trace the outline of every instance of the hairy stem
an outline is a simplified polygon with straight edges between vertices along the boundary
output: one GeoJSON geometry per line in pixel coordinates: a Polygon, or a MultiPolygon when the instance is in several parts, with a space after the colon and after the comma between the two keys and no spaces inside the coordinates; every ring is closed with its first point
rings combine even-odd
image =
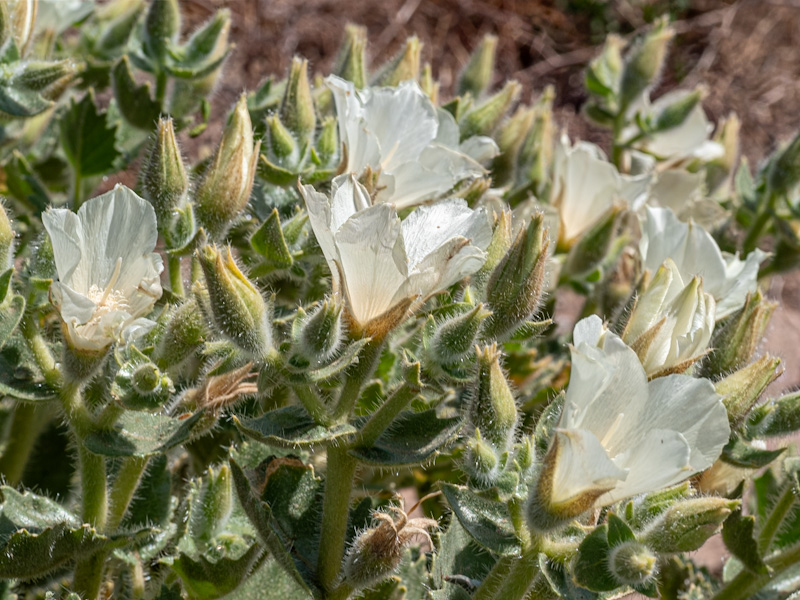
{"type": "Polygon", "coordinates": [[[763,555],[767,552],[779,528],[795,501],[795,493],[792,485],[787,485],[773,507],[766,521],[762,527],[758,537],[758,546],[759,550],[763,555]]]}
{"type": "Polygon", "coordinates": [[[181,297],[185,295],[182,273],[182,262],[181,257],[168,254],[167,256],[170,285],[171,291],[176,295],[181,297]]]}
{"type": "Polygon", "coordinates": [[[310,385],[298,385],[293,388],[296,395],[315,422],[323,426],[327,426],[331,425],[331,416],[323,403],[318,396],[315,390],[310,385]]]}
{"type": "Polygon", "coordinates": [[[373,444],[378,438],[389,426],[397,416],[420,391],[417,387],[404,383],[373,413],[368,421],[362,428],[354,445],[369,446],[373,444]]]}
{"type": "Polygon", "coordinates": [[[146,469],[149,457],[129,457],[124,459],[115,479],[109,497],[109,512],[106,527],[109,531],[115,530],[121,523],[146,469]]]}
{"type": "Polygon", "coordinates": [[[40,433],[49,422],[49,415],[46,409],[37,405],[18,401],[12,414],[9,437],[0,460],[0,473],[8,485],[14,486],[20,481],[26,465],[40,433]]]}
{"type": "Polygon", "coordinates": [[[361,351],[358,362],[351,370],[342,388],[341,394],[333,416],[334,422],[343,422],[349,418],[358,399],[364,383],[374,371],[383,347],[383,340],[371,340],[361,351]]]}

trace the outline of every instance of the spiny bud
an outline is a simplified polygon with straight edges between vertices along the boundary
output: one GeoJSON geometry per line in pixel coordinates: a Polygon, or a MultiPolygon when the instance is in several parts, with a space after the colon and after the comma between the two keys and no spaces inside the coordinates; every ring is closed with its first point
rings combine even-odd
{"type": "Polygon", "coordinates": [[[70,60],[54,61],[44,61],[32,60],[20,63],[11,77],[11,85],[28,90],[43,92],[50,86],[65,78],[72,78],[78,70],[77,64],[70,60]]]}
{"type": "Polygon", "coordinates": [[[658,519],[653,523],[643,535],[641,542],[657,553],[666,553],[687,552],[695,550],[719,530],[722,523],[739,505],[739,501],[715,497],[705,497],[684,500],[674,504],[658,519]]]}
{"type": "Polygon", "coordinates": [[[118,400],[125,407],[132,410],[151,410],[158,409],[169,401],[173,388],[171,379],[165,374],[146,356],[134,347],[130,347],[128,351],[130,356],[129,360],[122,365],[114,379],[111,389],[112,396],[118,400]]]}
{"type": "Polygon", "coordinates": [[[230,221],[245,208],[249,200],[254,180],[259,152],[260,142],[253,143],[253,132],[245,95],[243,93],[233,111],[219,147],[196,194],[197,216],[213,237],[221,237],[230,221]]]}
{"type": "Polygon", "coordinates": [[[502,90],[493,95],[478,107],[473,109],[464,116],[460,123],[461,133],[461,138],[465,139],[477,135],[490,135],[506,114],[521,92],[521,86],[517,81],[513,80],[506,83],[502,90]]]}
{"type": "Polygon", "coordinates": [[[342,78],[352,82],[356,88],[364,88],[367,84],[365,53],[367,42],[367,31],[365,27],[349,23],[345,26],[345,38],[342,44],[336,66],[333,72],[342,78]]]}
{"type": "Polygon", "coordinates": [[[342,313],[343,304],[336,299],[327,299],[318,308],[302,321],[297,341],[298,352],[309,362],[320,364],[327,362],[335,353],[340,346],[343,336],[342,313]]]}
{"type": "Polygon", "coordinates": [[[14,249],[15,233],[12,224],[1,199],[0,200],[0,275],[13,266],[14,249]]]}
{"type": "Polygon", "coordinates": [[[316,152],[320,159],[322,165],[327,165],[337,153],[339,149],[338,138],[338,121],[332,117],[328,117],[323,121],[320,132],[316,141],[316,152]]]}
{"type": "Polygon", "coordinates": [[[374,79],[373,85],[386,86],[390,87],[395,86],[404,81],[412,80],[417,81],[419,77],[420,65],[420,57],[422,45],[417,36],[413,36],[407,39],[405,47],[393,58],[384,65],[374,79]]]}
{"type": "Polygon", "coordinates": [[[791,142],[772,156],[768,167],[767,176],[767,181],[771,191],[779,195],[787,195],[800,181],[800,134],[799,132],[791,142]]]}
{"type": "Polygon", "coordinates": [[[656,574],[657,555],[646,546],[635,541],[627,541],[614,547],[609,556],[609,570],[621,585],[641,585],[651,580],[656,574]]]}
{"type": "Polygon", "coordinates": [[[538,309],[543,290],[548,243],[544,226],[544,216],[540,213],[533,216],[527,228],[521,230],[503,259],[493,272],[486,287],[486,307],[493,312],[484,325],[483,334],[484,339],[499,339],[509,334],[520,324],[538,309]]]}
{"type": "Polygon", "coordinates": [[[281,159],[285,159],[296,156],[298,150],[296,141],[292,134],[284,125],[278,115],[272,115],[266,118],[267,129],[266,134],[268,142],[268,148],[272,156],[281,159]]]}
{"type": "Polygon", "coordinates": [[[553,86],[547,86],[533,108],[533,120],[527,136],[519,150],[517,172],[522,181],[517,183],[532,183],[537,186],[546,179],[547,173],[552,160],[555,129],[553,123],[552,111],[555,92],[553,86]]]}
{"type": "Polygon", "coordinates": [[[433,360],[440,364],[451,364],[461,359],[474,349],[475,341],[482,323],[492,313],[485,309],[483,304],[479,304],[469,311],[451,318],[441,323],[434,334],[431,345],[431,352],[433,360]]]}
{"type": "Polygon", "coordinates": [[[520,149],[533,123],[534,112],[530,107],[522,106],[517,109],[515,113],[501,124],[496,135],[496,139],[500,152],[494,159],[492,163],[493,180],[497,186],[501,186],[513,179],[515,174],[520,149]]]}
{"type": "Polygon", "coordinates": [[[480,44],[472,54],[460,77],[458,89],[459,96],[468,93],[477,98],[490,86],[493,72],[498,38],[494,35],[486,34],[480,44]]]}
{"type": "Polygon", "coordinates": [[[510,448],[517,425],[518,415],[516,401],[499,361],[500,357],[496,343],[482,348],[477,348],[478,371],[475,392],[469,403],[467,417],[471,427],[479,430],[485,439],[493,444],[502,452],[510,448]]]}
{"type": "Polygon", "coordinates": [[[716,330],[710,344],[714,350],[701,364],[701,376],[707,378],[715,378],[721,375],[735,370],[748,363],[755,354],[758,344],[762,341],[768,323],[778,303],[767,301],[759,288],[754,294],[749,295],[744,306],[736,313],[723,322],[722,327],[716,330]]]}
{"type": "Polygon", "coordinates": [[[783,371],[778,369],[781,359],[769,355],[765,355],[757,361],[733,373],[715,385],[717,393],[723,396],[723,403],[727,410],[730,423],[735,427],[742,423],[768,385],[774,381],[783,371]]]}
{"type": "Polygon", "coordinates": [[[480,270],[471,277],[470,285],[480,291],[484,290],[486,285],[492,274],[497,267],[503,260],[510,248],[513,240],[511,223],[512,219],[512,214],[510,210],[505,210],[497,215],[497,220],[494,227],[492,238],[489,245],[486,250],[487,258],[480,270]]]}
{"type": "Polygon", "coordinates": [[[224,528],[232,512],[233,506],[233,494],[230,467],[226,464],[222,464],[217,470],[210,466],[206,475],[202,480],[191,507],[190,526],[190,532],[193,538],[205,543],[211,542],[224,528]]]}
{"type": "Polygon", "coordinates": [[[270,309],[260,292],[241,271],[234,260],[229,247],[223,253],[214,245],[206,245],[195,252],[202,268],[207,286],[212,314],[217,327],[235,344],[243,350],[258,359],[264,359],[272,346],[270,309]]]}
{"type": "Polygon", "coordinates": [[[207,332],[204,316],[197,303],[196,299],[192,297],[173,310],[168,320],[164,331],[157,341],[153,357],[156,364],[163,368],[177,366],[201,347],[205,340],[207,332]]]}
{"type": "Polygon", "coordinates": [[[172,212],[180,206],[189,186],[189,179],[175,134],[173,120],[167,117],[159,119],[153,144],[143,175],[143,183],[147,198],[154,206],[160,230],[167,224],[172,212]]]}
{"type": "Polygon", "coordinates": [[[316,114],[307,71],[308,63],[306,59],[295,57],[292,62],[280,110],[281,121],[300,139],[307,140],[312,137],[316,126],[316,114]]]}
{"type": "Polygon", "coordinates": [[[499,460],[497,456],[497,450],[489,443],[482,438],[480,430],[476,429],[474,436],[467,441],[464,461],[464,468],[478,483],[483,484],[490,485],[495,482],[498,471],[499,460]]]}
{"type": "Polygon", "coordinates": [[[150,57],[160,62],[166,57],[169,45],[177,42],[181,27],[181,15],[178,0],[154,0],[150,4],[145,20],[143,35],[144,48],[150,57]]]}
{"type": "Polygon", "coordinates": [[[620,103],[623,110],[629,106],[646,90],[655,84],[661,72],[669,44],[675,33],[673,29],[668,26],[666,19],[661,19],[655,24],[654,28],[632,47],[625,58],[625,63],[620,86],[620,103]]]}

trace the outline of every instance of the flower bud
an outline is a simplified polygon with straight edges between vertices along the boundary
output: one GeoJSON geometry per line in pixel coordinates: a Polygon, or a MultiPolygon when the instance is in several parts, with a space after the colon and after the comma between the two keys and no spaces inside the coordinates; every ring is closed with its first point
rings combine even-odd
{"type": "Polygon", "coordinates": [[[661,72],[669,44],[675,33],[668,25],[665,18],[657,22],[652,30],[633,46],[626,56],[620,87],[620,102],[622,110],[626,109],[646,90],[655,84],[661,72]]]}
{"type": "Polygon", "coordinates": [[[364,88],[367,84],[365,53],[367,42],[367,31],[365,27],[349,23],[345,26],[345,36],[336,65],[333,72],[342,78],[352,82],[356,88],[364,88]]]}
{"type": "Polygon", "coordinates": [[[50,86],[66,78],[72,78],[78,70],[77,64],[70,60],[54,61],[44,61],[32,60],[20,63],[11,77],[10,85],[32,91],[43,92],[50,86]]]}
{"type": "Polygon", "coordinates": [[[224,255],[215,245],[206,245],[195,252],[204,273],[208,291],[211,311],[217,328],[241,349],[259,359],[264,358],[272,346],[272,337],[269,307],[260,292],[241,271],[234,260],[229,247],[225,251],[224,255]]]}
{"type": "Polygon", "coordinates": [[[701,376],[712,379],[740,368],[751,360],[763,338],[768,324],[777,304],[766,300],[758,288],[754,294],[749,295],[744,306],[736,313],[723,322],[721,327],[716,330],[712,338],[711,345],[714,349],[701,365],[701,376]]]}
{"type": "Polygon", "coordinates": [[[244,93],[235,106],[229,122],[225,129],[222,140],[213,160],[209,166],[204,179],[196,193],[196,212],[199,219],[213,237],[221,237],[230,221],[245,208],[249,200],[254,180],[259,153],[260,142],[253,143],[253,131],[244,93]]]}
{"type": "Polygon", "coordinates": [[[144,48],[149,57],[160,63],[166,58],[169,45],[177,42],[181,27],[181,15],[178,0],[156,0],[151,2],[145,20],[143,34],[144,48]]]}
{"type": "Polygon", "coordinates": [[[316,151],[322,165],[328,164],[331,160],[339,152],[338,135],[338,121],[332,117],[328,117],[323,121],[320,132],[316,141],[316,151]]]}
{"type": "Polygon", "coordinates": [[[172,380],[143,354],[133,346],[129,349],[130,359],[121,366],[115,378],[111,388],[112,395],[125,407],[132,410],[153,410],[162,407],[169,401],[173,389],[172,380]]]}
{"type": "MultiPolygon", "coordinates": [[[[569,253],[563,268],[563,273],[570,276],[579,277],[593,270],[606,260],[614,247],[614,241],[618,236],[623,208],[621,204],[614,204],[604,214],[575,241],[574,239],[568,240],[563,237],[558,242],[560,248],[569,248],[569,253]]],[[[566,231],[566,226],[561,228],[566,231]]]]}
{"type": "Polygon", "coordinates": [[[192,503],[189,527],[191,535],[194,539],[204,543],[209,543],[224,529],[231,515],[233,507],[233,493],[230,468],[227,464],[222,464],[217,470],[210,466],[198,489],[192,503]]]}
{"type": "Polygon", "coordinates": [[[786,195],[800,182],[800,134],[799,132],[791,142],[772,156],[767,171],[767,182],[771,191],[776,194],[781,196],[786,195]]]}
{"type": "Polygon", "coordinates": [[[439,90],[440,86],[439,82],[434,79],[431,64],[427,62],[423,66],[420,84],[421,88],[435,106],[439,104],[439,90]]]}
{"type": "Polygon", "coordinates": [[[160,118],[157,125],[156,134],[148,160],[144,170],[143,183],[147,199],[153,204],[159,224],[159,229],[163,230],[170,218],[173,211],[180,206],[189,186],[189,179],[175,134],[172,118],[160,118]]]}
{"type": "Polygon", "coordinates": [[[13,266],[14,251],[15,233],[10,219],[1,199],[0,200],[0,275],[13,266]]]}
{"type": "Polygon", "coordinates": [[[286,124],[289,130],[302,140],[308,140],[312,138],[316,125],[316,114],[307,72],[308,60],[296,56],[292,62],[279,114],[282,122],[286,124]]]}
{"type": "Polygon", "coordinates": [[[468,405],[467,416],[470,427],[479,430],[483,437],[491,443],[501,452],[508,450],[512,443],[518,420],[518,414],[516,401],[499,361],[500,357],[496,344],[477,349],[478,374],[475,391],[468,405]]]}
{"type": "Polygon", "coordinates": [[[714,497],[705,497],[685,500],[673,505],[657,520],[649,527],[642,537],[642,542],[656,553],[690,552],[697,549],[709,538],[717,532],[724,521],[739,505],[740,501],[714,497]]]}
{"type": "Polygon", "coordinates": [[[493,230],[492,238],[489,245],[486,250],[487,258],[480,270],[471,277],[470,285],[478,290],[483,290],[495,269],[503,260],[510,248],[513,240],[511,223],[512,219],[512,213],[508,210],[498,213],[496,223],[493,230]]]}
{"type": "Polygon", "coordinates": [[[420,65],[420,57],[422,45],[417,36],[413,36],[407,39],[405,47],[393,58],[388,61],[380,70],[373,80],[373,85],[393,87],[404,81],[411,80],[417,81],[419,77],[420,65]]]}
{"type": "Polygon", "coordinates": [[[459,79],[458,90],[459,95],[470,94],[474,97],[480,96],[490,85],[494,68],[498,37],[487,33],[483,38],[480,44],[472,54],[459,79]]]}
{"type": "Polygon", "coordinates": [[[298,149],[296,141],[292,134],[284,125],[278,115],[272,115],[266,118],[267,129],[266,133],[268,148],[271,156],[281,159],[286,159],[292,157],[296,157],[298,149]]]}
{"type": "Polygon", "coordinates": [[[298,353],[309,362],[319,364],[329,361],[337,351],[342,341],[343,336],[342,313],[343,304],[337,299],[327,299],[318,308],[307,317],[303,319],[297,335],[296,344],[298,353]]]}
{"type": "Polygon", "coordinates": [[[657,555],[647,547],[635,541],[626,541],[612,549],[609,558],[609,570],[621,585],[640,585],[648,582],[656,575],[657,555]]]}
{"type": "Polygon", "coordinates": [[[486,288],[486,306],[493,313],[484,323],[483,338],[488,340],[499,339],[512,333],[514,329],[538,309],[543,290],[548,243],[544,226],[543,214],[533,216],[527,228],[521,230],[503,259],[493,271],[486,288]]]}
{"type": "Polygon", "coordinates": [[[458,361],[473,350],[476,339],[483,321],[492,313],[485,309],[483,304],[479,304],[464,314],[457,315],[441,323],[435,331],[430,348],[431,358],[438,364],[450,364],[458,361]]]}
{"type": "Polygon", "coordinates": [[[716,392],[723,396],[723,403],[727,410],[730,423],[735,427],[742,423],[769,384],[773,382],[783,371],[778,369],[781,359],[769,355],[765,355],[757,361],[733,373],[715,384],[716,392]]]}
{"type": "Polygon", "coordinates": [[[506,114],[512,105],[520,95],[521,87],[517,81],[511,80],[505,84],[502,90],[493,95],[478,107],[468,112],[460,123],[462,140],[477,135],[490,135],[506,114]]]}
{"type": "Polygon", "coordinates": [[[153,356],[156,363],[159,367],[164,368],[177,366],[201,347],[205,340],[207,333],[207,327],[203,314],[198,305],[196,300],[192,297],[172,311],[164,331],[158,339],[153,356]]]}
{"type": "Polygon", "coordinates": [[[496,450],[493,445],[484,440],[480,434],[480,430],[476,429],[474,436],[467,441],[464,462],[464,468],[478,483],[482,484],[490,485],[495,482],[498,472],[498,467],[499,461],[496,450]]]}
{"type": "Polygon", "coordinates": [[[678,100],[670,104],[660,111],[655,119],[654,128],[657,131],[663,131],[679,127],[683,124],[704,96],[704,89],[697,89],[692,92],[681,96],[678,100]]]}
{"type": "Polygon", "coordinates": [[[499,187],[514,178],[520,149],[525,141],[534,119],[534,110],[528,107],[523,106],[518,108],[514,114],[501,124],[496,135],[496,140],[501,153],[493,159],[492,166],[493,183],[499,187]]]}

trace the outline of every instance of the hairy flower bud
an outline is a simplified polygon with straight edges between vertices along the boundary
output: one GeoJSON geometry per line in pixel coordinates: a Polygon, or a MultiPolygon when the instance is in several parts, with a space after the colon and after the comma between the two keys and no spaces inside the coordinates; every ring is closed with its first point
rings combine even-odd
{"type": "Polygon", "coordinates": [[[723,402],[728,412],[729,420],[733,427],[741,424],[758,401],[765,389],[782,373],[782,369],[778,369],[781,359],[769,355],[765,355],[753,363],[729,375],[715,384],[716,392],[723,396],[723,402]]]}
{"type": "Polygon", "coordinates": [[[343,339],[342,311],[343,305],[341,301],[335,298],[326,300],[313,312],[302,320],[297,336],[297,349],[300,355],[311,363],[326,363],[337,351],[343,339]]]}
{"type": "Polygon", "coordinates": [[[168,117],[159,119],[154,140],[148,160],[144,170],[143,181],[147,199],[153,204],[157,217],[160,231],[164,229],[170,219],[172,212],[180,206],[189,186],[189,179],[175,134],[173,120],[168,117]]]}
{"type": "Polygon", "coordinates": [[[477,135],[490,135],[503,118],[521,93],[521,86],[515,79],[507,82],[503,88],[480,105],[466,114],[460,124],[462,140],[477,135]]]}
{"type": "Polygon", "coordinates": [[[739,505],[740,501],[714,497],[703,497],[684,500],[674,504],[645,531],[640,541],[657,553],[666,553],[687,552],[695,550],[719,530],[722,523],[739,505]]]}
{"type": "Polygon", "coordinates": [[[174,391],[171,379],[158,368],[149,358],[133,347],[128,350],[130,358],[120,368],[111,387],[112,396],[116,399],[125,407],[132,410],[153,410],[165,405],[169,401],[171,393],[174,391]]]}
{"type": "Polygon", "coordinates": [[[297,143],[293,135],[285,126],[278,115],[272,115],[266,118],[267,129],[266,133],[268,150],[272,156],[280,160],[295,157],[298,150],[297,143]]]}
{"type": "Polygon", "coordinates": [[[498,37],[487,33],[483,38],[480,44],[472,54],[469,61],[462,72],[459,81],[458,90],[459,96],[468,93],[475,97],[483,93],[491,84],[491,80],[494,68],[498,37]]]}
{"type": "Polygon", "coordinates": [[[200,221],[213,237],[221,237],[230,221],[245,208],[249,200],[254,180],[260,145],[260,141],[253,144],[253,132],[245,95],[243,94],[235,106],[229,122],[225,129],[221,143],[196,193],[196,212],[200,221]]]}
{"type": "Polygon", "coordinates": [[[365,52],[367,41],[367,31],[365,27],[349,23],[345,26],[345,37],[333,73],[344,79],[353,83],[358,89],[366,87],[367,83],[365,52]]]}
{"type": "Polygon", "coordinates": [[[223,253],[214,245],[207,245],[197,250],[196,255],[202,268],[207,286],[212,314],[216,325],[229,339],[241,349],[259,359],[264,358],[272,346],[272,339],[270,309],[260,292],[241,271],[234,260],[229,247],[223,253]]]}
{"type": "Polygon", "coordinates": [[[495,447],[482,438],[479,429],[476,429],[473,437],[467,440],[465,456],[463,465],[465,470],[480,484],[484,484],[491,485],[496,479],[499,461],[495,447]]]}
{"type": "Polygon", "coordinates": [[[503,259],[494,270],[486,287],[486,306],[493,313],[484,324],[483,337],[488,340],[501,338],[510,334],[520,324],[538,309],[543,290],[548,242],[544,225],[544,218],[541,213],[533,216],[527,228],[521,230],[503,259]]]}
{"type": "Polygon", "coordinates": [[[165,329],[157,341],[153,357],[156,364],[163,368],[176,366],[187,358],[203,345],[208,330],[202,313],[195,298],[191,297],[182,304],[173,310],[166,325],[165,329]]]}
{"type": "Polygon", "coordinates": [[[316,151],[323,165],[330,163],[332,158],[335,157],[339,150],[338,135],[337,131],[338,123],[334,117],[328,117],[322,122],[321,129],[316,141],[316,151]]]}
{"type": "Polygon", "coordinates": [[[192,504],[189,526],[192,537],[201,542],[209,543],[223,530],[231,515],[233,508],[233,493],[230,468],[226,463],[217,468],[209,467],[207,473],[203,478],[192,504]]]}
{"type": "Polygon", "coordinates": [[[301,140],[307,140],[312,138],[316,125],[316,114],[307,71],[308,63],[306,59],[295,57],[292,62],[279,114],[283,123],[301,140]]]}
{"type": "Polygon", "coordinates": [[[655,84],[661,72],[669,44],[675,33],[668,25],[665,18],[657,22],[652,30],[633,46],[626,56],[620,87],[620,103],[623,110],[629,106],[646,90],[655,84]]]}
{"type": "Polygon", "coordinates": [[[500,355],[496,343],[477,349],[478,372],[475,390],[467,409],[467,416],[470,427],[479,430],[482,436],[502,452],[510,448],[517,425],[518,415],[516,401],[499,361],[500,355]]]}
{"type": "Polygon", "coordinates": [[[178,0],[157,0],[150,3],[146,17],[143,32],[144,49],[150,57],[161,62],[167,55],[169,44],[177,42],[181,27],[181,15],[178,0]]]}
{"type": "Polygon", "coordinates": [[[372,83],[373,86],[384,86],[391,87],[399,85],[401,82],[411,80],[418,81],[420,68],[420,57],[422,45],[417,36],[413,36],[408,38],[403,49],[383,66],[375,76],[372,83]]]}
{"type": "Polygon", "coordinates": [[[642,544],[635,541],[627,541],[613,548],[609,557],[609,569],[615,578],[623,585],[640,585],[648,582],[655,576],[658,557],[652,550],[642,544]]]}
{"type": "Polygon", "coordinates": [[[13,266],[14,249],[15,233],[10,219],[1,199],[0,200],[0,275],[13,266]]]}
{"type": "Polygon", "coordinates": [[[445,321],[438,326],[433,336],[430,349],[431,357],[436,363],[443,364],[453,363],[463,358],[472,351],[481,326],[484,320],[491,315],[490,311],[486,310],[483,304],[479,304],[466,313],[457,315],[445,321]]]}

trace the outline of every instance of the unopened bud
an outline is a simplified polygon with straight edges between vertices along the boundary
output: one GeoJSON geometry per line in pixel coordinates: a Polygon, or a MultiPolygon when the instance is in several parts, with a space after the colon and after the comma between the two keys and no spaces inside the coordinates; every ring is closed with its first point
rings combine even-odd
{"type": "Polygon", "coordinates": [[[685,500],[674,504],[657,520],[653,523],[643,535],[641,541],[656,553],[666,553],[687,552],[695,550],[719,530],[721,525],[734,509],[739,506],[739,501],[715,497],[705,497],[685,500]]]}
{"type": "Polygon", "coordinates": [[[128,350],[131,355],[130,360],[122,365],[114,379],[111,389],[112,396],[118,400],[124,407],[133,410],[153,410],[162,407],[169,401],[173,388],[171,379],[143,354],[133,347],[128,350]]]}
{"type": "Polygon", "coordinates": [[[520,107],[513,115],[501,124],[496,135],[496,139],[500,152],[492,161],[492,174],[495,185],[500,186],[514,179],[515,172],[518,161],[519,152],[533,123],[534,111],[528,107],[520,107]]]}
{"type": "Polygon", "coordinates": [[[590,62],[586,72],[586,87],[588,91],[604,100],[606,96],[618,93],[623,66],[622,51],[625,45],[624,39],[615,34],[608,34],[604,46],[600,54],[590,62]]]}
{"type": "Polygon", "coordinates": [[[166,57],[169,45],[177,42],[181,27],[181,15],[178,0],[156,0],[151,2],[145,19],[143,33],[144,49],[150,57],[160,62],[166,57]]]}
{"type": "Polygon", "coordinates": [[[783,372],[778,368],[782,360],[767,354],[760,359],[749,365],[733,373],[715,384],[716,392],[723,396],[723,403],[727,410],[730,423],[735,427],[741,424],[758,401],[767,386],[771,383],[783,372]]]}
{"type": "Polygon", "coordinates": [[[20,64],[11,77],[11,85],[28,90],[41,92],[60,80],[73,77],[77,71],[77,64],[70,60],[63,60],[58,62],[44,61],[26,61],[20,64]]]}
{"type": "Polygon", "coordinates": [[[11,221],[1,199],[0,200],[0,275],[13,266],[15,234],[11,221]]]}
{"type": "Polygon", "coordinates": [[[365,27],[349,23],[345,26],[345,38],[342,44],[336,66],[333,72],[342,78],[352,82],[356,88],[365,88],[367,83],[365,52],[367,41],[367,31],[365,27]]]}
{"type": "Polygon", "coordinates": [[[467,441],[464,461],[464,468],[479,484],[492,484],[497,478],[499,461],[496,450],[493,445],[484,440],[481,435],[480,430],[476,429],[474,436],[467,441]]]}
{"type": "Polygon", "coordinates": [[[613,243],[617,236],[623,208],[621,204],[616,204],[611,207],[584,233],[575,242],[574,237],[572,240],[560,239],[559,246],[571,247],[563,268],[563,274],[575,277],[579,277],[595,268],[607,258],[613,247],[613,243]]]}
{"type": "Polygon", "coordinates": [[[423,91],[435,106],[439,104],[439,92],[440,86],[439,82],[434,79],[431,64],[426,62],[423,67],[420,82],[420,86],[423,91]]]}
{"type": "Polygon", "coordinates": [[[407,39],[405,47],[393,58],[388,61],[374,78],[373,85],[386,86],[390,87],[395,86],[404,81],[412,80],[417,81],[419,77],[420,65],[420,57],[422,45],[417,36],[413,36],[407,39]]]}
{"type": "Polygon", "coordinates": [[[663,131],[675,128],[681,126],[686,120],[701,100],[704,94],[701,88],[682,96],[675,102],[669,105],[659,112],[655,120],[654,127],[656,131],[663,131]]]}
{"type": "Polygon", "coordinates": [[[493,313],[484,324],[483,337],[488,340],[501,338],[513,332],[515,328],[539,309],[543,290],[548,243],[544,226],[544,216],[540,213],[533,216],[527,228],[521,230],[503,259],[493,272],[486,287],[486,306],[493,313]]]}
{"type": "Polygon", "coordinates": [[[633,46],[626,56],[620,87],[620,103],[623,110],[629,106],[646,90],[655,84],[661,73],[669,44],[675,33],[668,25],[665,18],[657,22],[652,30],[633,46]]]}
{"type": "Polygon", "coordinates": [[[468,405],[467,416],[470,427],[479,430],[484,438],[493,444],[502,452],[510,448],[518,421],[518,412],[515,398],[500,364],[500,354],[495,343],[477,350],[478,371],[475,392],[468,405]]]}
{"type": "Polygon", "coordinates": [[[480,270],[471,277],[470,285],[481,292],[484,289],[494,271],[503,260],[510,248],[513,240],[512,231],[512,212],[505,210],[497,215],[497,220],[494,226],[492,238],[489,245],[486,250],[487,258],[480,270]]]}
{"type": "Polygon", "coordinates": [[[771,191],[776,194],[781,195],[786,195],[796,187],[800,181],[800,133],[798,133],[792,141],[773,155],[767,168],[767,181],[771,191]]]}
{"type": "Polygon", "coordinates": [[[242,95],[234,109],[229,122],[225,129],[222,140],[214,158],[207,171],[204,179],[197,190],[196,199],[197,216],[212,236],[221,237],[230,221],[245,208],[249,200],[254,180],[259,153],[260,142],[253,143],[253,132],[245,95],[242,95]]]}
{"type": "Polygon", "coordinates": [[[204,476],[191,506],[190,531],[192,537],[204,543],[209,543],[223,530],[231,515],[233,507],[233,494],[230,468],[226,463],[216,469],[209,467],[207,474],[204,476]]]}
{"type": "Polygon", "coordinates": [[[721,327],[716,330],[710,345],[715,349],[701,364],[701,376],[712,379],[740,368],[751,360],[763,339],[768,323],[778,304],[767,300],[759,289],[753,294],[749,295],[742,309],[724,321],[721,327]]]}
{"type": "Polygon", "coordinates": [[[320,132],[316,141],[316,151],[322,165],[326,165],[330,163],[332,158],[334,158],[339,150],[338,137],[338,121],[332,117],[328,117],[323,121],[320,132]]]}
{"type": "Polygon", "coordinates": [[[533,108],[533,120],[527,136],[519,150],[517,171],[523,180],[517,183],[524,183],[529,182],[534,185],[534,190],[538,191],[540,185],[546,179],[548,170],[553,158],[553,153],[555,129],[553,123],[552,109],[555,96],[555,89],[551,86],[547,86],[533,108]]]}
{"type": "Polygon", "coordinates": [[[479,304],[466,313],[455,316],[445,321],[438,326],[431,343],[431,357],[437,364],[449,364],[460,360],[466,355],[472,351],[482,323],[492,313],[485,309],[483,304],[479,304]]]}
{"type": "Polygon", "coordinates": [[[621,585],[641,585],[651,580],[656,574],[657,555],[649,548],[635,541],[627,541],[612,548],[609,558],[609,570],[621,585]]]}
{"type": "Polygon", "coordinates": [[[300,139],[305,140],[312,138],[316,125],[316,114],[307,71],[308,63],[306,59],[295,57],[292,62],[279,114],[283,123],[300,139]]]}
{"type": "Polygon", "coordinates": [[[513,80],[506,83],[502,90],[492,96],[479,106],[468,112],[460,122],[461,132],[461,138],[465,139],[477,135],[490,135],[501,121],[520,94],[521,86],[517,81],[513,80]]]}
{"type": "Polygon", "coordinates": [[[158,121],[155,138],[152,147],[149,158],[144,170],[143,181],[146,198],[152,203],[156,213],[159,225],[162,230],[170,218],[172,211],[180,206],[189,186],[189,179],[175,134],[172,118],[163,118],[158,121]]]}
{"type": "Polygon", "coordinates": [[[268,149],[271,155],[279,159],[285,159],[296,156],[298,150],[296,141],[292,134],[284,125],[278,115],[272,115],[266,118],[267,129],[266,133],[268,149]]]}
{"type": "Polygon", "coordinates": [[[241,271],[234,260],[229,247],[223,253],[214,245],[201,247],[195,252],[204,273],[208,291],[211,310],[216,327],[241,349],[259,359],[264,359],[272,346],[270,309],[260,292],[241,271]]]}
{"type": "Polygon", "coordinates": [[[172,367],[178,365],[200,348],[206,339],[207,333],[207,328],[203,313],[200,309],[195,298],[190,298],[172,311],[164,331],[159,338],[153,355],[156,364],[163,368],[172,367]]]}
{"type": "Polygon", "coordinates": [[[304,319],[297,336],[297,349],[302,356],[311,363],[326,363],[337,351],[342,341],[343,336],[342,313],[343,304],[335,299],[329,299],[324,301],[317,309],[304,319]]]}
{"type": "Polygon", "coordinates": [[[102,30],[94,45],[95,51],[102,56],[108,57],[112,56],[128,41],[131,32],[134,28],[144,7],[142,3],[118,2],[112,2],[102,7],[102,13],[98,9],[98,16],[103,22],[102,30]]]}
{"type": "Polygon", "coordinates": [[[498,37],[487,33],[483,38],[480,44],[472,54],[460,77],[458,89],[459,96],[468,93],[477,98],[490,86],[493,73],[498,37]]]}

